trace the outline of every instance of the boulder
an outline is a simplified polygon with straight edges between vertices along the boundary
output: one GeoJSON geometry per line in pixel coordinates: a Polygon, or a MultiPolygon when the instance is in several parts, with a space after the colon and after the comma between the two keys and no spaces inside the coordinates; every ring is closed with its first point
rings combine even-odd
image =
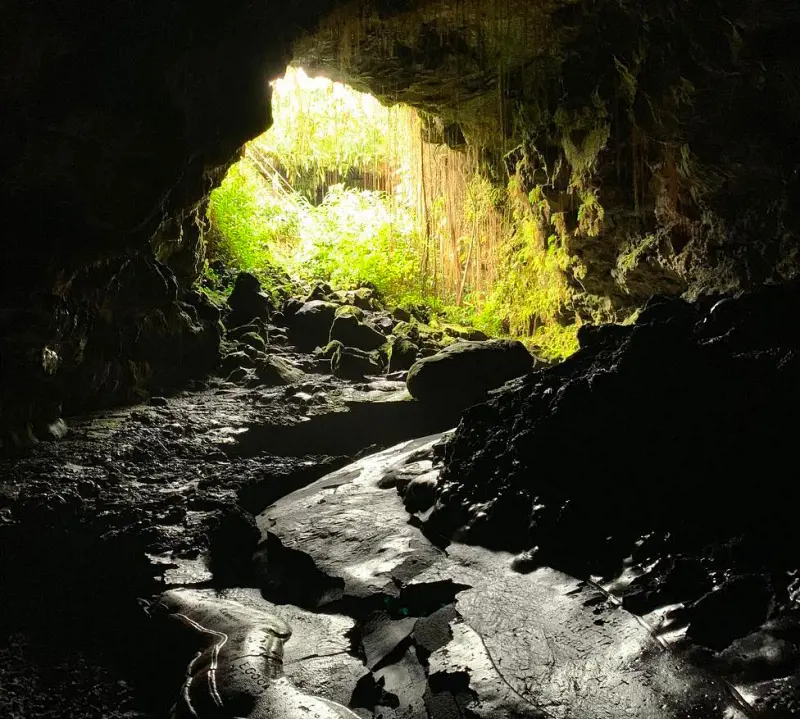
{"type": "Polygon", "coordinates": [[[388,316],[384,316],[373,319],[373,323],[375,327],[386,335],[391,334],[393,330],[396,323],[392,317],[388,316]]]}
{"type": "Polygon", "coordinates": [[[328,283],[322,282],[317,282],[313,287],[305,299],[305,302],[309,302],[317,300],[327,300],[332,293],[332,289],[328,283]]]}
{"type": "Polygon", "coordinates": [[[228,376],[234,370],[239,367],[248,368],[252,368],[255,364],[255,360],[243,351],[237,351],[225,356],[221,361],[219,367],[219,372],[221,376],[228,376]]]}
{"type": "Polygon", "coordinates": [[[356,381],[364,379],[365,375],[375,375],[380,374],[381,368],[376,358],[372,355],[356,348],[340,345],[336,347],[331,362],[331,368],[335,377],[356,381]]]}
{"type": "Polygon", "coordinates": [[[230,327],[236,327],[247,323],[256,318],[267,319],[272,308],[271,300],[261,292],[261,286],[259,280],[250,273],[242,272],[237,276],[233,290],[227,301],[231,311],[226,323],[230,327]]]}
{"type": "Polygon", "coordinates": [[[402,338],[395,338],[394,342],[390,345],[388,366],[389,372],[401,371],[410,369],[416,361],[420,349],[413,343],[407,339],[402,338]]]}
{"type": "Polygon", "coordinates": [[[489,339],[488,335],[481,331],[474,328],[455,325],[445,325],[443,329],[445,335],[456,338],[471,341],[484,341],[489,339]]]}
{"type": "Polygon", "coordinates": [[[410,321],[402,320],[394,327],[394,334],[399,337],[403,337],[415,343],[419,343],[420,336],[419,325],[410,321]]]}
{"type": "Polygon", "coordinates": [[[360,308],[353,305],[343,305],[336,310],[335,317],[339,317],[352,316],[361,322],[364,318],[364,311],[360,308]]]}
{"type": "Polygon", "coordinates": [[[281,307],[280,313],[281,313],[283,321],[289,321],[305,304],[302,300],[292,297],[285,300],[281,307]]]}
{"type": "Polygon", "coordinates": [[[335,318],[330,329],[330,340],[338,340],[348,347],[354,347],[368,352],[379,348],[385,343],[386,339],[384,335],[369,324],[360,321],[353,315],[344,314],[335,318]]]}
{"type": "Polygon", "coordinates": [[[262,336],[254,331],[249,331],[239,337],[239,342],[262,352],[266,350],[266,344],[262,336]]]}
{"type": "Polygon", "coordinates": [[[325,345],[328,341],[337,306],[332,303],[320,300],[314,300],[304,304],[294,315],[290,321],[290,336],[295,346],[302,351],[310,351],[319,346],[325,345]]]}
{"type": "Polygon", "coordinates": [[[257,365],[256,374],[262,384],[269,386],[274,386],[292,384],[301,382],[306,378],[306,374],[282,357],[276,356],[272,356],[261,362],[257,365]]]}
{"type": "Polygon", "coordinates": [[[331,360],[336,351],[339,347],[343,347],[343,344],[337,340],[333,340],[323,347],[318,347],[314,350],[314,354],[317,358],[331,360]]]}
{"type": "Polygon", "coordinates": [[[507,381],[531,371],[534,359],[521,342],[510,340],[489,340],[482,342],[457,342],[431,356],[417,361],[410,370],[407,381],[408,390],[413,397],[426,402],[441,402],[465,407],[483,400],[489,391],[501,386],[507,381]]]}
{"type": "Polygon", "coordinates": [[[409,323],[411,320],[411,313],[407,310],[401,307],[396,307],[392,312],[393,318],[400,322],[404,322],[409,323]]]}
{"type": "Polygon", "coordinates": [[[364,310],[374,310],[379,308],[379,304],[377,298],[373,289],[365,287],[361,287],[348,294],[352,296],[352,304],[364,310]]]}

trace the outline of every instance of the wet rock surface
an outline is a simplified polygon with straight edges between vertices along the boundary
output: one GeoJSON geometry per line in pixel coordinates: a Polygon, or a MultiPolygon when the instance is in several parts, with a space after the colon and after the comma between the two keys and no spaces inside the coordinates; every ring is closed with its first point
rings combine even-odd
{"type": "Polygon", "coordinates": [[[484,400],[488,392],[519,376],[530,373],[536,362],[521,342],[512,340],[489,340],[485,341],[466,341],[456,342],[433,354],[419,360],[410,368],[407,383],[410,393],[416,398],[426,402],[441,403],[463,408],[484,400]]]}
{"type": "MultiPolygon", "coordinates": [[[[706,308],[652,301],[635,327],[583,328],[583,351],[564,364],[514,380],[465,413],[456,433],[415,439],[457,425],[457,411],[412,399],[399,375],[344,380],[331,375],[333,355],[349,349],[339,342],[308,355],[286,343],[292,333],[259,319],[226,332],[217,376],[174,396],[153,395],[147,404],[70,420],[67,438],[0,461],[0,627],[0,707],[11,717],[159,717],[175,704],[176,716],[296,717],[310,705],[318,715],[436,719],[443,716],[509,717],[794,717],[798,711],[800,640],[793,495],[773,465],[789,451],[778,417],[794,405],[794,329],[774,320],[776,307],[792,306],[790,290],[775,290],[706,308]],[[766,490],[743,497],[723,480],[757,470],[749,453],[761,446],[760,463],[785,505],[766,490]],[[707,446],[712,457],[693,467],[688,453],[707,446]],[[629,444],[616,450],[608,436],[623,429],[629,444]],[[736,438],[735,466],[719,443],[736,438]],[[730,416],[715,414],[710,400],[722,401],[730,416]],[[570,451],[568,464],[545,451],[570,451]]],[[[391,328],[394,343],[409,335],[431,343],[437,331],[414,320],[391,328]]],[[[317,286],[310,301],[346,307],[330,288],[317,286]]],[[[386,316],[364,292],[363,318],[375,324],[386,316]]]]}

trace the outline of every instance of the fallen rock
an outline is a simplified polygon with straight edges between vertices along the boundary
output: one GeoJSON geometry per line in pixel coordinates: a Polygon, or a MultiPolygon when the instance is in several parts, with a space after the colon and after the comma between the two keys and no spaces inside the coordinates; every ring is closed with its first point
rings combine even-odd
{"type": "Polygon", "coordinates": [[[407,310],[401,307],[395,307],[392,311],[392,316],[400,322],[410,323],[411,319],[411,313],[407,310]]]}
{"type": "Polygon", "coordinates": [[[279,356],[271,356],[257,365],[256,374],[263,385],[270,386],[287,385],[304,381],[306,377],[306,373],[294,366],[287,360],[279,356]]]}
{"type": "Polygon", "coordinates": [[[228,326],[234,327],[248,323],[255,318],[267,319],[272,308],[271,300],[261,292],[261,286],[259,280],[253,275],[243,271],[237,276],[232,293],[227,301],[231,311],[227,319],[228,326]]]}
{"type": "Polygon", "coordinates": [[[474,328],[451,325],[445,325],[443,330],[446,335],[456,338],[471,341],[485,341],[489,339],[488,335],[481,331],[474,328]]]}
{"type": "Polygon", "coordinates": [[[337,340],[348,347],[360,349],[368,352],[379,348],[387,341],[383,334],[368,324],[359,320],[351,314],[336,316],[330,329],[330,340],[337,340]]]}
{"type": "Polygon", "coordinates": [[[316,282],[305,299],[306,303],[317,300],[327,300],[332,293],[332,289],[328,283],[320,281],[316,282]]]}
{"type": "Polygon", "coordinates": [[[238,368],[251,368],[255,366],[254,358],[250,357],[245,351],[236,351],[225,356],[221,361],[219,367],[219,372],[221,376],[228,376],[234,370],[238,368]]]}
{"type": "Polygon", "coordinates": [[[335,316],[336,318],[341,317],[353,316],[358,320],[363,322],[365,315],[363,310],[353,305],[341,305],[336,311],[335,316]]]}
{"type": "Polygon", "coordinates": [[[240,336],[238,341],[259,351],[264,352],[266,348],[266,343],[262,336],[256,332],[251,331],[240,336]]]}
{"type": "Polygon", "coordinates": [[[410,369],[416,361],[419,349],[416,345],[406,338],[400,337],[394,340],[391,344],[389,352],[388,368],[390,373],[410,369]]]}
{"type": "Polygon", "coordinates": [[[331,361],[331,368],[334,375],[339,378],[357,381],[362,380],[365,376],[381,374],[381,366],[372,355],[356,348],[340,345],[335,348],[331,361]]]}
{"type": "Polygon", "coordinates": [[[335,304],[320,300],[314,300],[304,304],[290,319],[290,337],[295,346],[302,351],[312,351],[315,347],[327,344],[337,307],[335,304]]]}
{"type": "Polygon", "coordinates": [[[521,342],[510,340],[490,340],[483,342],[457,342],[431,356],[417,361],[410,369],[407,381],[409,391],[413,397],[426,402],[444,402],[466,407],[485,398],[489,390],[499,387],[508,381],[532,371],[534,359],[521,342]]]}

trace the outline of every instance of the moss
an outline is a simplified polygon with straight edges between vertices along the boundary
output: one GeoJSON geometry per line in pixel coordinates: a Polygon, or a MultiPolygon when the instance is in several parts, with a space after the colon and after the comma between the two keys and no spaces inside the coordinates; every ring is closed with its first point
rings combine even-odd
{"type": "Polygon", "coordinates": [[[629,242],[628,246],[622,250],[617,259],[617,269],[623,276],[627,273],[635,269],[644,255],[658,246],[658,237],[651,234],[641,238],[632,238],[629,242]]]}
{"type": "Polygon", "coordinates": [[[255,332],[248,332],[239,337],[238,341],[262,352],[266,350],[266,344],[263,338],[255,332]]]}
{"type": "Polygon", "coordinates": [[[362,309],[353,305],[344,305],[336,309],[335,318],[351,316],[360,321],[364,319],[364,313],[362,309]]]}

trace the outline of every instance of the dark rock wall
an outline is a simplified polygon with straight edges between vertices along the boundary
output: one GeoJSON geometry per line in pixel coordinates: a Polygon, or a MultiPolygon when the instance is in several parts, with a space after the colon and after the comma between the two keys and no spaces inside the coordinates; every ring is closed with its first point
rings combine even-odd
{"type": "Polygon", "coordinates": [[[0,204],[5,272],[0,283],[0,424],[7,427],[52,420],[64,395],[74,396],[74,408],[95,405],[97,387],[120,384],[114,398],[141,393],[159,376],[159,353],[166,346],[179,353],[193,342],[166,338],[196,336],[197,323],[176,292],[156,308],[138,275],[171,285],[173,272],[185,287],[202,267],[202,203],[241,145],[270,124],[268,79],[280,74],[293,52],[304,64],[321,65],[386,99],[405,101],[427,111],[430,139],[480,145],[499,183],[510,169],[520,174],[525,192],[537,191],[569,230],[570,279],[592,309],[599,303],[626,313],[651,293],[696,295],[793,277],[796,273],[798,215],[791,200],[797,193],[800,57],[797,42],[800,12],[791,0],[608,2],[441,0],[309,0],[293,3],[240,0],[225,4],[176,0],[156,2],[6,1],[0,21],[0,204]],[[130,272],[131,262],[140,264],[126,300],[108,318],[107,303],[120,292],[113,280],[130,272]],[[126,336],[121,311],[148,340],[126,336]],[[99,381],[111,363],[129,379],[99,381]],[[295,41],[322,17],[328,18],[293,50],[295,41]]]}
{"type": "Polygon", "coordinates": [[[212,368],[216,356],[214,320],[199,317],[178,287],[173,272],[185,287],[198,276],[203,260],[199,225],[205,199],[245,141],[265,130],[271,121],[268,79],[281,74],[289,58],[291,41],[305,21],[324,10],[325,1],[293,4],[239,0],[226,4],[186,2],[29,2],[9,0],[1,12],[0,74],[0,210],[2,214],[3,266],[0,299],[0,443],[11,444],[50,434],[48,428],[62,412],[140,398],[149,390],[212,368]],[[153,262],[153,254],[170,267],[153,262]]]}

